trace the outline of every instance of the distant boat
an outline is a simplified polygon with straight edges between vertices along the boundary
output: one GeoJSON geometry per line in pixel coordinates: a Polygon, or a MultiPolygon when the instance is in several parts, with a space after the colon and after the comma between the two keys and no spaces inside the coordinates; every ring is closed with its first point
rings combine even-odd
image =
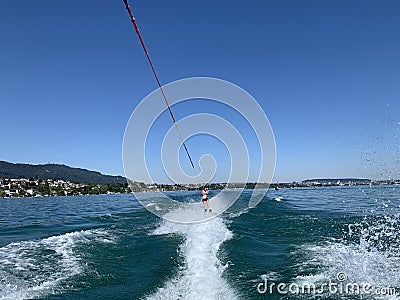
{"type": "Polygon", "coordinates": [[[281,190],[281,189],[278,185],[277,187],[276,185],[275,190],[281,190]]]}

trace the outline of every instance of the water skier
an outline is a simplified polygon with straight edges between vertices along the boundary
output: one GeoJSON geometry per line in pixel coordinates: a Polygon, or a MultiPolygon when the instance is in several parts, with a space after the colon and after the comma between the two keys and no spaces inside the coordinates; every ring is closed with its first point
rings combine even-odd
{"type": "Polygon", "coordinates": [[[204,205],[204,211],[207,212],[207,208],[209,212],[213,211],[211,210],[208,196],[209,191],[208,190],[205,186],[201,193],[202,195],[202,201],[204,205]]]}

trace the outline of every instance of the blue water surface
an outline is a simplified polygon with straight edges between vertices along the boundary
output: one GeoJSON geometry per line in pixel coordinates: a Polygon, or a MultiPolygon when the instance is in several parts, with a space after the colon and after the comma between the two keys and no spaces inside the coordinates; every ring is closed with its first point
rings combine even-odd
{"type": "MultiPolygon", "coordinates": [[[[132,194],[64,197],[22,198],[0,198],[0,299],[268,299],[295,299],[314,298],[337,299],[382,299],[378,294],[361,295],[329,292],[325,290],[318,294],[295,294],[295,287],[307,283],[318,287],[330,280],[339,283],[338,274],[345,275],[343,283],[369,283],[374,289],[391,288],[400,292],[400,236],[400,186],[380,186],[326,187],[270,190],[257,207],[249,209],[247,205],[253,190],[245,190],[235,204],[226,212],[209,221],[193,224],[172,223],[155,216],[140,205],[132,194]],[[292,284],[293,291],[282,294],[275,289],[260,293],[265,284],[292,284]]],[[[177,192],[168,195],[179,201],[199,202],[199,213],[204,213],[197,192],[177,192]]],[[[396,294],[384,298],[396,299],[396,294]]],[[[212,196],[218,195],[218,191],[212,191],[212,196]]]]}

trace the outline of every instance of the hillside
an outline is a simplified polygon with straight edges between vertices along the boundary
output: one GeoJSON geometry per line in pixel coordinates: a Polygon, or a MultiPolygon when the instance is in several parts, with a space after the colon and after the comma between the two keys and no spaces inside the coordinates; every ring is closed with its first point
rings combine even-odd
{"type": "Polygon", "coordinates": [[[126,179],[121,176],[104,175],[98,172],[79,168],[73,168],[65,165],[55,164],[50,164],[36,165],[16,163],[16,164],[3,161],[0,161],[0,178],[31,178],[29,177],[44,179],[52,179],[83,183],[93,183],[97,184],[114,183],[126,183],[126,179]]]}

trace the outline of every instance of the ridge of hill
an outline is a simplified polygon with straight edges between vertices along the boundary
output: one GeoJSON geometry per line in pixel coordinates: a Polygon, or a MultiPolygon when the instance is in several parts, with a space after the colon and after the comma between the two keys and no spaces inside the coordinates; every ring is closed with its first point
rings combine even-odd
{"type": "Polygon", "coordinates": [[[51,179],[60,180],[83,183],[105,184],[108,183],[127,183],[126,178],[122,176],[105,175],[99,172],[91,171],[86,169],[70,167],[62,164],[41,164],[37,165],[18,163],[12,163],[4,161],[0,161],[0,178],[30,178],[51,179]]]}

